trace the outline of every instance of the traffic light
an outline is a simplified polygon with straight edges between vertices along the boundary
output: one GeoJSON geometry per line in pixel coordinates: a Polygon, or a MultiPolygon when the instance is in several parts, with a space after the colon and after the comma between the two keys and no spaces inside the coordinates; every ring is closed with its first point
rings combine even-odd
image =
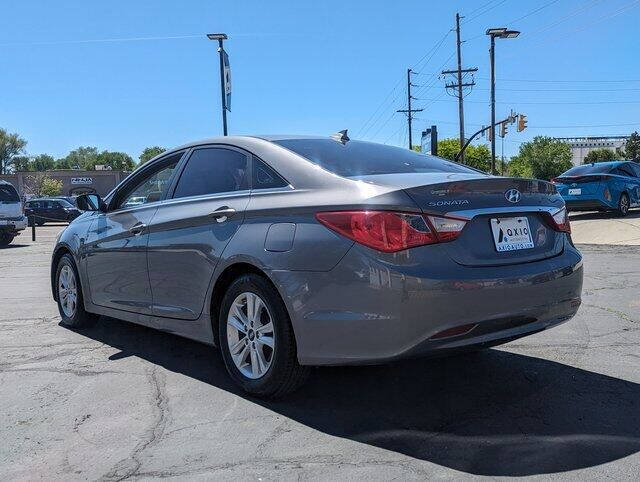
{"type": "Polygon", "coordinates": [[[518,132],[522,132],[527,126],[527,116],[521,113],[518,117],[518,125],[517,130],[518,132]]]}
{"type": "Polygon", "coordinates": [[[504,138],[508,132],[508,126],[507,122],[504,122],[500,124],[500,137],[504,138]]]}

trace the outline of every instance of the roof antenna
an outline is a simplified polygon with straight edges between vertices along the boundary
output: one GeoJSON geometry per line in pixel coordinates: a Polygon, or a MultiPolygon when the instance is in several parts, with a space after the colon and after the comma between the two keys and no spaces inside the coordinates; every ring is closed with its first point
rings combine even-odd
{"type": "Polygon", "coordinates": [[[332,135],[331,138],[343,144],[343,145],[350,140],[350,139],[347,134],[347,129],[343,130],[342,130],[337,133],[332,135]]]}

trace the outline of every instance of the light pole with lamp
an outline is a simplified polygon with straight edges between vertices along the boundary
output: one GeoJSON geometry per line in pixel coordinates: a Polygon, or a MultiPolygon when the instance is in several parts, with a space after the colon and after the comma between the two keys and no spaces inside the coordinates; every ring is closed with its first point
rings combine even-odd
{"type": "Polygon", "coordinates": [[[514,30],[510,30],[503,27],[501,28],[490,28],[486,30],[486,35],[490,36],[490,71],[491,93],[491,150],[492,160],[491,164],[492,174],[497,175],[495,163],[495,114],[495,55],[494,57],[495,41],[496,38],[516,38],[521,32],[514,30]]]}
{"type": "Polygon", "coordinates": [[[227,35],[223,33],[217,33],[215,34],[207,34],[208,40],[217,40],[219,45],[218,49],[220,61],[220,74],[221,96],[221,102],[223,122],[223,135],[227,137],[227,118],[226,113],[227,107],[226,102],[225,81],[224,62],[223,55],[224,57],[223,41],[227,39],[227,35]]]}

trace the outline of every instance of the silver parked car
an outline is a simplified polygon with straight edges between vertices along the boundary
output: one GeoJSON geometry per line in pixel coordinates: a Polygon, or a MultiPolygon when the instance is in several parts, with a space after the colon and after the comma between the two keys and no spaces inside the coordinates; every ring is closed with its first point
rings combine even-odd
{"type": "Polygon", "coordinates": [[[409,357],[449,353],[465,347],[488,347],[544,330],[571,318],[580,306],[583,272],[581,255],[572,243],[564,202],[553,185],[544,181],[496,177],[438,158],[399,148],[352,140],[344,132],[333,137],[226,137],[197,142],[166,152],[133,172],[103,200],[93,194],[78,197],[78,206],[86,211],[59,236],[53,253],[51,280],[63,323],[77,327],[101,314],[145,325],[218,346],[231,377],[248,393],[266,397],[279,397],[299,387],[312,365],[365,364],[382,363],[409,357]]]}

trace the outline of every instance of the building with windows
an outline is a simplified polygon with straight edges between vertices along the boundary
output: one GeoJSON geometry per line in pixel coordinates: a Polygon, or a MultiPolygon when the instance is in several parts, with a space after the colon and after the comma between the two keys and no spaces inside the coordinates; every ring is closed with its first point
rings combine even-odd
{"type": "Polygon", "coordinates": [[[615,151],[619,148],[623,149],[626,141],[630,136],[591,136],[587,137],[570,137],[554,138],[570,145],[572,156],[572,162],[574,166],[583,164],[586,156],[591,150],[606,148],[615,151]]]}
{"type": "Polygon", "coordinates": [[[0,175],[0,180],[4,180],[10,182],[16,188],[23,199],[33,197],[31,186],[34,182],[37,182],[37,177],[44,175],[53,179],[62,181],[62,189],[61,196],[73,196],[86,193],[96,193],[103,197],[107,194],[129,174],[128,172],[115,170],[93,170],[89,171],[81,170],[51,170],[53,171],[35,172],[21,172],[5,175],[0,175]]]}

